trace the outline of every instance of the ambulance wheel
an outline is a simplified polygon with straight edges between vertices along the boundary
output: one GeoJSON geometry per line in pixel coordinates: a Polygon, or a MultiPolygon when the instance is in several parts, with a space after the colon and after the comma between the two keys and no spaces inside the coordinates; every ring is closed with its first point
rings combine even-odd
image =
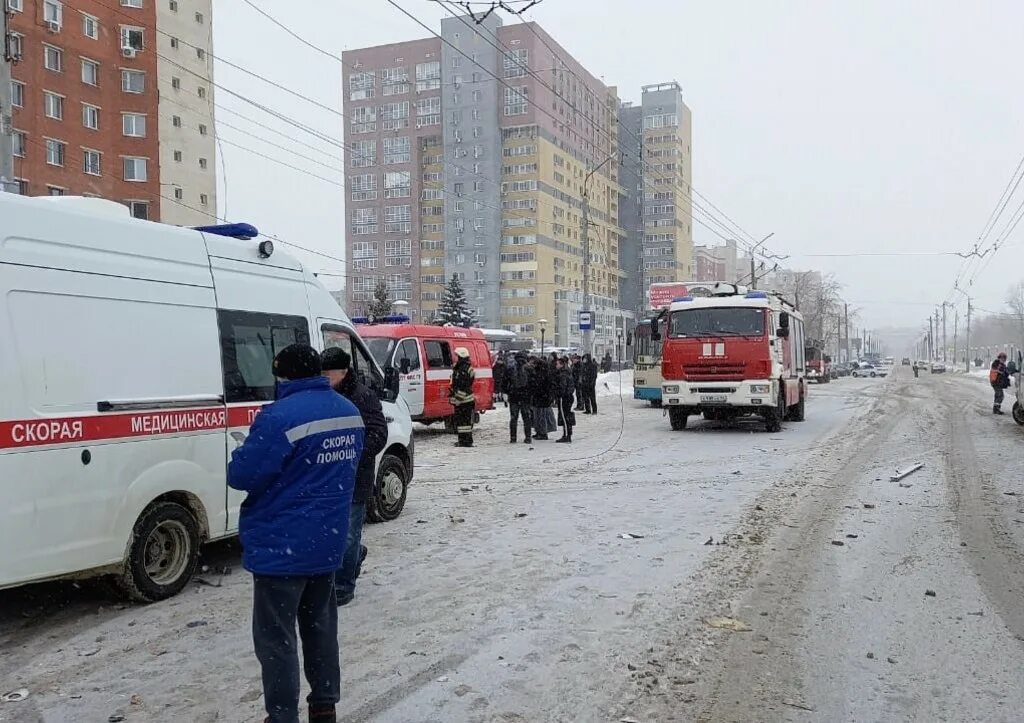
{"type": "Polygon", "coordinates": [[[790,421],[799,422],[805,421],[805,404],[806,398],[802,393],[801,396],[800,401],[795,405],[789,408],[785,418],[790,421]]]}
{"type": "Polygon", "coordinates": [[[409,479],[408,471],[400,458],[391,454],[386,454],[382,457],[378,470],[376,483],[370,497],[367,502],[367,521],[372,522],[382,522],[394,520],[400,515],[406,502],[409,479]]]}
{"type": "Polygon", "coordinates": [[[146,509],[135,524],[123,571],[118,581],[120,588],[133,600],[139,602],[155,602],[175,596],[188,584],[198,564],[201,541],[198,522],[191,511],[174,502],[159,502],[146,509]]]}
{"type": "Polygon", "coordinates": [[[1015,422],[1020,425],[1024,425],[1024,406],[1021,405],[1020,402],[1014,402],[1012,409],[1012,416],[1015,422]]]}
{"type": "Polygon", "coordinates": [[[680,431],[686,429],[688,420],[688,416],[685,410],[677,407],[669,407],[669,417],[671,429],[674,431],[680,431]]]}

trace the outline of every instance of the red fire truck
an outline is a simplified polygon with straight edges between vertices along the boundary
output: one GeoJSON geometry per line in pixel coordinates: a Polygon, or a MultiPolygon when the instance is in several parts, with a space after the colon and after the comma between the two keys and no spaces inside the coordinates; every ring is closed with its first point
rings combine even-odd
{"type": "Polygon", "coordinates": [[[819,383],[830,383],[832,372],[831,365],[832,359],[823,350],[818,344],[812,344],[805,347],[805,355],[808,381],[813,381],[819,383]]]}
{"type": "MultiPolygon", "coordinates": [[[[769,432],[780,432],[783,420],[803,421],[807,391],[803,318],[793,305],[774,293],[746,289],[732,284],[717,284],[710,297],[696,298],[689,296],[675,298],[670,307],[663,348],[663,379],[662,396],[673,430],[685,430],[689,416],[701,415],[710,420],[722,420],[752,415],[762,417],[769,432]]],[[[659,330],[652,326],[652,334],[658,335],[659,330]]]]}

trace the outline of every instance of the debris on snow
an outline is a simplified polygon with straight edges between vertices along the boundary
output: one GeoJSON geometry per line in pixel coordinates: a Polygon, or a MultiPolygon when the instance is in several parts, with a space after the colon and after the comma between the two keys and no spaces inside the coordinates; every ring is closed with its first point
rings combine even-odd
{"type": "Polygon", "coordinates": [[[786,698],[781,701],[784,705],[795,708],[801,710],[810,712],[814,712],[816,710],[814,708],[806,704],[792,699],[786,698]]]}
{"type": "Polygon", "coordinates": [[[891,664],[896,664],[897,662],[896,658],[889,656],[891,657],[887,657],[887,662],[891,664]]]}
{"type": "Polygon", "coordinates": [[[849,539],[857,539],[859,535],[851,533],[847,533],[845,536],[849,539]]]}
{"type": "Polygon", "coordinates": [[[835,546],[844,546],[845,544],[843,541],[839,540],[833,540],[832,539],[831,544],[835,546]]]}
{"type": "Polygon", "coordinates": [[[874,653],[872,652],[868,652],[866,655],[867,659],[874,659],[875,657],[874,653]]]}
{"type": "Polygon", "coordinates": [[[625,539],[642,539],[646,536],[633,533],[621,533],[618,538],[625,539]]]}
{"type": "Polygon", "coordinates": [[[714,544],[714,542],[713,537],[709,537],[707,541],[704,543],[704,546],[709,546],[714,544]]]}
{"type": "Polygon", "coordinates": [[[712,628],[728,630],[734,632],[747,632],[752,631],[752,628],[744,622],[734,618],[724,617],[714,617],[704,619],[705,624],[712,628]]]}
{"type": "Polygon", "coordinates": [[[913,473],[924,467],[924,463],[917,463],[901,472],[898,467],[894,475],[890,476],[890,481],[894,481],[898,482],[913,473]]]}
{"type": "Polygon", "coordinates": [[[864,503],[863,506],[866,509],[875,509],[876,505],[872,503],[864,503]]]}
{"type": "Polygon", "coordinates": [[[187,623],[186,626],[188,628],[196,628],[206,626],[209,624],[207,620],[196,620],[187,623]]]}
{"type": "Polygon", "coordinates": [[[453,514],[449,513],[449,518],[452,523],[463,523],[465,522],[465,518],[459,517],[454,516],[453,514]]]}
{"type": "Polygon", "coordinates": [[[1003,492],[1004,495],[1009,496],[1017,496],[1017,492],[1013,491],[1009,491],[1007,492],[1003,492]]]}
{"type": "Polygon", "coordinates": [[[85,657],[90,657],[95,655],[100,652],[100,647],[90,649],[80,652],[80,656],[85,657]]]}
{"type": "Polygon", "coordinates": [[[516,518],[523,518],[527,516],[527,513],[523,512],[516,513],[516,518]]]}
{"type": "Polygon", "coordinates": [[[437,682],[442,683],[449,682],[449,677],[447,676],[442,676],[437,679],[437,682]]]}
{"type": "Polygon", "coordinates": [[[4,702],[19,702],[30,696],[29,689],[23,688],[12,691],[0,696],[0,700],[4,702]]]}
{"type": "Polygon", "coordinates": [[[936,597],[936,593],[934,590],[928,589],[925,591],[925,595],[931,597],[936,597]]]}

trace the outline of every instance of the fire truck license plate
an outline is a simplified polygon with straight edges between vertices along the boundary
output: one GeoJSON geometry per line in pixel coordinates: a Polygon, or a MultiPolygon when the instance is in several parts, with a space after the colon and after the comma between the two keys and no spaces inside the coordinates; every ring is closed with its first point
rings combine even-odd
{"type": "Polygon", "coordinates": [[[701,395],[700,399],[702,403],[711,404],[723,404],[727,402],[727,395],[701,395]]]}

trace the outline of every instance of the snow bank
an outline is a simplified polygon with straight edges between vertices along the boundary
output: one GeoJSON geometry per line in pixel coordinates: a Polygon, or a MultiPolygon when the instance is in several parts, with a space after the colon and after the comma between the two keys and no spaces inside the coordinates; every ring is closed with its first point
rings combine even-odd
{"type": "Polygon", "coordinates": [[[617,396],[621,393],[622,395],[632,397],[633,393],[633,370],[624,370],[619,372],[602,373],[598,375],[596,386],[596,396],[600,397],[605,396],[617,396]]]}

